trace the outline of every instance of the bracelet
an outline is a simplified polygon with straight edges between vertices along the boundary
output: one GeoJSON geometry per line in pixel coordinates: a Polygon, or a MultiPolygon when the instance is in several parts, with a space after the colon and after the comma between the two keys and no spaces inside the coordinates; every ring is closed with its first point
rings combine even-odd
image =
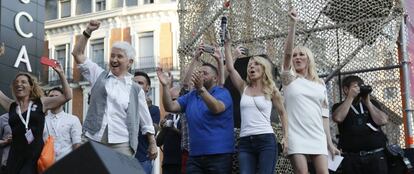
{"type": "Polygon", "coordinates": [[[86,32],[86,29],[85,31],[84,29],[83,34],[86,38],[90,38],[92,36],[90,34],[86,32]]]}

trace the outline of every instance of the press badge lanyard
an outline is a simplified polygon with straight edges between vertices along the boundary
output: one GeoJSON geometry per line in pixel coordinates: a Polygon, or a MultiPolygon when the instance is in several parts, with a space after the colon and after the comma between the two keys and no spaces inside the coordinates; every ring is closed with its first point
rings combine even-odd
{"type": "Polygon", "coordinates": [[[26,120],[23,118],[21,110],[20,105],[17,106],[17,111],[20,119],[25,126],[26,131],[28,131],[28,126],[30,119],[31,107],[33,103],[34,102],[30,101],[29,104],[28,108],[26,112],[26,120]]]}
{"type": "MultiPolygon", "coordinates": [[[[362,116],[364,113],[363,107],[361,102],[359,102],[360,109],[361,113],[362,116]]],[[[360,115],[360,114],[352,104],[351,106],[352,110],[358,115],[360,115]]]]}

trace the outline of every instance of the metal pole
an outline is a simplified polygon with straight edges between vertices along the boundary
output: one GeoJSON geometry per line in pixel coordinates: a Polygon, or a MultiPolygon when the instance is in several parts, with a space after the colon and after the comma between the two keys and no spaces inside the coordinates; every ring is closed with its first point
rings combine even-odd
{"type": "MultiPolygon", "coordinates": [[[[411,87],[409,67],[411,62],[410,62],[407,49],[407,40],[405,28],[405,18],[403,14],[401,21],[400,30],[400,40],[401,38],[400,44],[402,51],[402,63],[403,79],[405,88],[404,89],[405,106],[406,118],[406,129],[407,127],[406,134],[407,146],[409,146],[409,148],[414,148],[414,145],[412,141],[413,137],[413,133],[412,126],[413,123],[412,114],[413,111],[411,107],[411,96],[410,85],[411,87]]],[[[401,4],[404,10],[404,0],[401,0],[401,4]]]]}

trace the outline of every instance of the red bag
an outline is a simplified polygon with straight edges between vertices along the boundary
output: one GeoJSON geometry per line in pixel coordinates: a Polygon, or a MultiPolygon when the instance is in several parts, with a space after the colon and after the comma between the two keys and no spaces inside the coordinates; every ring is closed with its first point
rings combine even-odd
{"type": "Polygon", "coordinates": [[[45,143],[39,158],[37,162],[37,169],[39,173],[44,173],[46,170],[48,168],[54,164],[55,160],[54,143],[54,139],[53,137],[49,135],[45,143]]]}

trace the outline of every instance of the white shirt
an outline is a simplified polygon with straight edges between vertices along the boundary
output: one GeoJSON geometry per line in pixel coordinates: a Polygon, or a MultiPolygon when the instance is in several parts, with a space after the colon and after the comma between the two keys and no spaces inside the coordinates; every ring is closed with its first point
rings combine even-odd
{"type": "Polygon", "coordinates": [[[82,127],[78,117],[64,112],[63,111],[56,114],[54,114],[49,111],[45,118],[45,126],[43,136],[44,140],[46,140],[49,134],[54,137],[54,141],[55,159],[56,161],[60,159],[72,151],[72,145],[81,143],[82,127]]]}
{"type": "Polygon", "coordinates": [[[329,113],[327,95],[327,91],[324,84],[308,80],[302,77],[296,77],[291,71],[283,71],[281,75],[281,79],[292,79],[283,83],[284,87],[284,95],[286,111],[288,115],[288,154],[321,154],[328,155],[326,134],[325,133],[323,125],[323,117],[329,117],[329,113]]]}
{"type": "Polygon", "coordinates": [[[272,100],[266,100],[265,96],[250,96],[245,94],[245,89],[241,97],[240,104],[241,120],[241,124],[240,137],[263,134],[274,133],[271,124],[270,120],[272,105],[272,100]]]}
{"type": "MultiPolygon", "coordinates": [[[[123,77],[119,78],[115,76],[112,72],[109,72],[105,86],[107,93],[107,106],[103,117],[101,129],[93,135],[88,132],[85,135],[95,141],[101,142],[106,126],[108,126],[108,143],[124,143],[129,142],[129,135],[126,123],[127,111],[130,93],[133,81],[132,80],[133,76],[128,73],[123,77]]],[[[138,112],[140,121],[140,129],[143,134],[149,133],[154,134],[155,132],[146,101],[144,92],[141,87],[138,98],[139,98],[139,108],[138,112]]],[[[78,66],[82,74],[90,83],[92,87],[100,75],[104,70],[89,59],[86,59],[84,63],[78,66]]]]}

